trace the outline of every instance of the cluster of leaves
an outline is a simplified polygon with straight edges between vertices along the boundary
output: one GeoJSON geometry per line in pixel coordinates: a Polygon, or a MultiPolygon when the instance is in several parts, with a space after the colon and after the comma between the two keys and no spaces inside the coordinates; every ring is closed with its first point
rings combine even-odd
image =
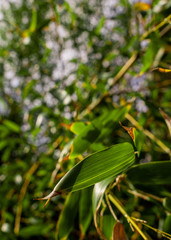
{"type": "Polygon", "coordinates": [[[170,72],[171,61],[170,38],[171,4],[167,1],[98,1],[53,1],[27,1],[21,0],[14,3],[5,0],[0,17],[1,46],[0,53],[0,131],[0,144],[1,220],[1,239],[54,239],[127,239],[150,239],[171,238],[171,173],[169,140],[171,128],[170,112],[171,104],[170,72]],[[33,198],[53,199],[43,210],[41,203],[33,198]]]}

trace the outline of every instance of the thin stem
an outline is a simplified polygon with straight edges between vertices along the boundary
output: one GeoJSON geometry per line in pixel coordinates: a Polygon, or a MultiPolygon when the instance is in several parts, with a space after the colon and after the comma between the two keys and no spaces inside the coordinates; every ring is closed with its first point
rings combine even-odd
{"type": "Polygon", "coordinates": [[[137,59],[138,53],[137,51],[134,51],[132,55],[129,59],[121,69],[116,75],[113,80],[110,86],[111,87],[115,85],[118,80],[122,78],[126,72],[132,65],[135,61],[137,59]]]}
{"type": "Polygon", "coordinates": [[[110,191],[108,196],[111,201],[123,215],[127,220],[129,224],[130,223],[133,226],[142,237],[144,240],[148,240],[148,239],[145,235],[137,225],[127,213],[122,206],[120,202],[114,195],[112,192],[111,193],[110,191]]]}
{"type": "MultiPolygon", "coordinates": [[[[113,79],[112,84],[111,82],[110,87],[114,86],[116,83],[117,82],[122,78],[127,71],[132,65],[135,61],[138,55],[137,51],[134,51],[132,55],[121,69],[116,75],[113,79]]],[[[104,98],[110,96],[110,93],[108,92],[106,92],[103,94],[93,102],[84,110],[79,114],[77,118],[78,120],[83,118],[83,117],[94,109],[101,103],[104,98]]]]}
{"type": "Polygon", "coordinates": [[[107,192],[105,192],[106,201],[110,211],[116,221],[119,221],[116,215],[113,210],[108,197],[107,192]]]}
{"type": "MultiPolygon", "coordinates": [[[[136,191],[128,189],[127,192],[128,192],[133,195],[137,197],[139,197],[147,201],[150,201],[152,199],[157,200],[155,201],[163,202],[163,199],[165,198],[161,198],[152,194],[147,193],[139,190],[136,190],[136,191]]],[[[125,188],[127,187],[121,186],[121,188],[125,188]]]]}
{"type": "Polygon", "coordinates": [[[141,222],[143,225],[149,228],[158,233],[164,237],[168,239],[171,239],[171,235],[162,231],[158,229],[156,229],[150,226],[144,222],[141,222]]]}
{"type": "Polygon", "coordinates": [[[22,186],[20,191],[18,203],[16,215],[14,229],[14,233],[17,235],[19,233],[20,227],[20,223],[22,212],[22,202],[26,193],[27,189],[31,179],[31,177],[37,169],[39,165],[39,162],[37,162],[32,165],[32,166],[26,174],[24,184],[22,186]]]}
{"type": "Polygon", "coordinates": [[[100,204],[99,204],[94,215],[94,224],[96,228],[97,232],[99,235],[101,239],[106,240],[107,240],[107,239],[101,230],[98,225],[98,214],[100,206],[100,204]]]}
{"type": "Polygon", "coordinates": [[[169,23],[169,22],[171,19],[171,14],[167,17],[161,22],[157,25],[146,32],[141,36],[140,40],[142,40],[146,38],[149,34],[156,31],[161,28],[161,27],[167,23],[169,23]]]}

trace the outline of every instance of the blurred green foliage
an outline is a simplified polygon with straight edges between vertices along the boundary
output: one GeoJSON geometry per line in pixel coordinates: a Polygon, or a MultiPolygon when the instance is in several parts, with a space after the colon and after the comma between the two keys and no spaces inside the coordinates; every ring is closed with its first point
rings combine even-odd
{"type": "MultiPolygon", "coordinates": [[[[169,1],[135,1],[128,0],[116,1],[85,1],[25,0],[7,1],[3,0],[0,4],[0,157],[0,180],[1,184],[0,195],[1,216],[0,225],[1,229],[0,236],[1,240],[32,239],[100,239],[98,229],[93,222],[92,196],[93,186],[74,193],[57,196],[43,209],[43,203],[32,199],[47,195],[53,188],[59,179],[78,162],[88,155],[117,143],[129,142],[133,143],[127,132],[119,125],[119,121],[123,122],[124,126],[136,127],[139,132],[138,143],[139,156],[136,161],[136,166],[128,171],[128,176],[112,190],[122,203],[127,213],[131,216],[146,220],[151,227],[171,233],[170,200],[171,194],[170,171],[170,137],[166,123],[159,110],[160,107],[167,115],[171,115],[171,73],[167,71],[160,72],[158,68],[171,69],[170,25],[171,17],[170,13],[171,5],[169,1]],[[142,167],[141,163],[148,164],[142,167]],[[157,170],[161,176],[156,175],[157,170]]],[[[111,213],[102,191],[100,196],[94,196],[93,201],[101,198],[101,206],[99,210],[100,218],[97,223],[101,232],[107,239],[111,239],[115,220],[111,213]]],[[[123,223],[128,239],[143,239],[132,230],[117,208],[113,207],[118,219],[123,223]]],[[[161,239],[161,235],[151,230],[147,227],[143,227],[143,231],[151,239],[161,239]]],[[[105,181],[102,185],[106,187],[113,180],[105,181]]]]}

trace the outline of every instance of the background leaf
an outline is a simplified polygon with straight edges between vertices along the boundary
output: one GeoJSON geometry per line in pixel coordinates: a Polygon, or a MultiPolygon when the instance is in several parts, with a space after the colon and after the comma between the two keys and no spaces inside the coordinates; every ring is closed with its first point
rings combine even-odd
{"type": "Polygon", "coordinates": [[[150,42],[145,52],[143,59],[143,66],[141,70],[141,73],[143,73],[148,70],[151,66],[153,62],[154,58],[155,55],[159,48],[160,44],[156,37],[154,36],[150,41],[150,42]]]}
{"type": "Polygon", "coordinates": [[[88,188],[81,190],[81,195],[79,205],[79,223],[81,231],[82,237],[85,235],[88,228],[91,222],[93,217],[92,204],[92,187],[88,188]]]}
{"type": "Polygon", "coordinates": [[[80,192],[76,192],[68,195],[63,208],[63,211],[62,211],[57,223],[57,237],[58,239],[63,240],[68,239],[68,237],[70,233],[74,227],[74,221],[78,211],[78,205],[80,196],[80,192]],[[74,208],[74,212],[73,210],[74,208]]]}
{"type": "Polygon", "coordinates": [[[117,222],[114,226],[113,233],[113,238],[111,239],[116,240],[127,240],[127,239],[124,227],[122,223],[121,222],[117,222]]]}
{"type": "Polygon", "coordinates": [[[115,220],[111,214],[104,214],[103,218],[101,219],[103,220],[102,225],[102,231],[106,237],[107,239],[111,239],[112,238],[113,228],[114,225],[116,221],[115,220]]]}
{"type": "Polygon", "coordinates": [[[89,146],[99,138],[103,138],[107,136],[111,131],[111,127],[113,129],[116,125],[119,120],[123,119],[124,115],[127,113],[128,109],[127,107],[125,107],[121,108],[115,109],[111,111],[105,111],[102,115],[91,122],[90,124],[83,128],[83,131],[74,139],[72,151],[70,155],[70,158],[74,158],[81,154],[89,148],[89,146]]]}
{"type": "Polygon", "coordinates": [[[171,167],[171,161],[161,161],[159,162],[155,162],[145,163],[140,165],[136,165],[130,168],[127,172],[127,176],[130,181],[134,184],[147,185],[152,184],[156,185],[169,184],[171,183],[171,177],[170,173],[171,167]]]}
{"type": "Polygon", "coordinates": [[[8,127],[8,129],[17,133],[21,132],[20,131],[20,128],[16,123],[6,119],[7,120],[3,120],[5,121],[3,122],[6,127],[8,127]]]}

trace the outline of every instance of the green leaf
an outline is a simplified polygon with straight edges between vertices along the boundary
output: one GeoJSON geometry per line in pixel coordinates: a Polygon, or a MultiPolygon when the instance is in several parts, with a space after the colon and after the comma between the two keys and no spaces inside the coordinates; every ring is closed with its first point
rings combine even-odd
{"type": "Polygon", "coordinates": [[[10,132],[8,128],[9,127],[3,126],[5,125],[0,125],[0,138],[2,139],[7,137],[10,132]]]}
{"type": "Polygon", "coordinates": [[[171,212],[171,197],[166,197],[163,201],[163,205],[167,211],[171,212]]]}
{"type": "Polygon", "coordinates": [[[70,130],[74,133],[78,135],[79,134],[83,131],[86,126],[84,122],[76,122],[72,123],[72,124],[70,128],[70,130]]]}
{"type": "Polygon", "coordinates": [[[1,142],[0,140],[0,151],[8,145],[10,143],[6,140],[2,140],[1,142]]]}
{"type": "Polygon", "coordinates": [[[51,4],[53,5],[53,9],[55,14],[56,21],[59,25],[60,23],[60,17],[57,6],[59,5],[57,5],[55,0],[50,0],[51,4]]]}
{"type": "Polygon", "coordinates": [[[141,73],[143,73],[147,71],[151,66],[153,62],[155,56],[159,48],[159,43],[157,39],[153,38],[150,42],[143,57],[143,66],[141,70],[141,73]]]}
{"type": "Polygon", "coordinates": [[[6,127],[7,125],[8,129],[9,129],[14,132],[19,133],[20,131],[20,127],[15,123],[9,120],[4,120],[4,122],[3,122],[6,127]]]}
{"type": "Polygon", "coordinates": [[[30,30],[31,33],[35,32],[37,25],[37,12],[35,8],[33,8],[32,11],[32,17],[29,30],[30,30]]]}
{"type": "Polygon", "coordinates": [[[146,185],[155,184],[161,185],[162,184],[171,184],[171,161],[160,161],[156,162],[153,162],[136,165],[130,168],[127,172],[127,176],[130,181],[134,184],[146,185]]]}
{"type": "Polygon", "coordinates": [[[105,148],[104,144],[103,144],[100,142],[96,142],[91,145],[91,150],[94,152],[96,152],[104,149],[105,148]]]}
{"type": "Polygon", "coordinates": [[[96,35],[99,35],[101,30],[104,25],[105,21],[105,17],[103,16],[102,16],[95,30],[96,35]]]}
{"type": "Polygon", "coordinates": [[[74,221],[78,211],[78,204],[80,196],[80,192],[74,192],[76,193],[72,193],[67,196],[65,203],[57,224],[57,235],[58,239],[63,240],[68,239],[68,237],[70,233],[74,227],[74,221]]]}
{"type": "Polygon", "coordinates": [[[112,111],[106,111],[104,115],[103,126],[101,130],[100,137],[99,135],[98,141],[100,141],[109,135],[112,131],[117,126],[119,121],[121,121],[125,118],[125,114],[129,111],[129,107],[127,106],[125,107],[123,107],[115,109],[112,111]]]}
{"type": "Polygon", "coordinates": [[[81,133],[75,139],[73,143],[73,146],[72,151],[70,155],[70,158],[75,158],[79,155],[83,153],[91,144],[91,143],[95,141],[100,134],[100,127],[102,126],[100,121],[97,119],[92,122],[92,123],[85,127],[81,133]]]}
{"type": "Polygon", "coordinates": [[[162,229],[166,232],[171,234],[171,215],[169,214],[166,218],[164,224],[164,228],[162,229]]]}
{"type": "Polygon", "coordinates": [[[128,111],[128,107],[121,107],[123,108],[118,108],[111,111],[106,111],[99,117],[94,120],[88,125],[84,127],[82,132],[74,139],[72,151],[70,155],[70,158],[75,158],[79,155],[86,151],[90,146],[90,145],[98,139],[99,140],[102,138],[106,137],[114,128],[118,123],[118,121],[123,119],[125,115],[128,111]]]}
{"type": "Polygon", "coordinates": [[[112,215],[111,214],[109,215],[110,214],[105,214],[103,217],[103,221],[102,225],[103,223],[102,227],[102,231],[106,237],[108,239],[112,239],[113,228],[115,223],[116,223],[116,222],[112,215]]]}
{"type": "Polygon", "coordinates": [[[41,223],[43,224],[37,224],[25,227],[20,230],[19,235],[20,237],[25,238],[31,238],[29,237],[44,235],[48,233],[52,227],[52,225],[50,224],[44,225],[46,224],[41,223]]]}
{"type": "Polygon", "coordinates": [[[79,205],[79,223],[82,235],[82,237],[84,236],[91,222],[93,216],[92,211],[92,187],[84,189],[81,191],[81,195],[79,205]]]}
{"type": "Polygon", "coordinates": [[[113,182],[111,181],[115,178],[113,177],[114,176],[110,177],[102,181],[97,183],[94,185],[93,194],[93,199],[92,197],[93,203],[93,213],[95,214],[97,208],[100,203],[101,202],[106,189],[110,182],[113,182]]]}
{"type": "Polygon", "coordinates": [[[139,131],[135,129],[134,133],[135,137],[134,142],[136,148],[138,152],[138,157],[139,157],[141,152],[142,146],[145,142],[145,136],[142,131],[139,131]]]}
{"type": "Polygon", "coordinates": [[[37,82],[37,81],[33,79],[34,80],[29,81],[26,85],[22,92],[22,98],[24,99],[34,90],[32,90],[34,86],[37,82]]]}
{"type": "Polygon", "coordinates": [[[72,25],[74,25],[77,17],[75,13],[67,1],[66,2],[65,0],[64,5],[66,9],[70,14],[71,22],[72,25]]]}
{"type": "Polygon", "coordinates": [[[117,144],[111,147],[101,151],[95,153],[89,156],[80,162],[69,171],[64,176],[57,184],[52,192],[47,196],[41,199],[42,200],[51,198],[57,195],[62,191],[68,190],[69,191],[77,191],[90,186],[107,178],[116,176],[124,171],[134,163],[135,158],[134,149],[130,143],[124,143],[120,144],[117,144]]]}

